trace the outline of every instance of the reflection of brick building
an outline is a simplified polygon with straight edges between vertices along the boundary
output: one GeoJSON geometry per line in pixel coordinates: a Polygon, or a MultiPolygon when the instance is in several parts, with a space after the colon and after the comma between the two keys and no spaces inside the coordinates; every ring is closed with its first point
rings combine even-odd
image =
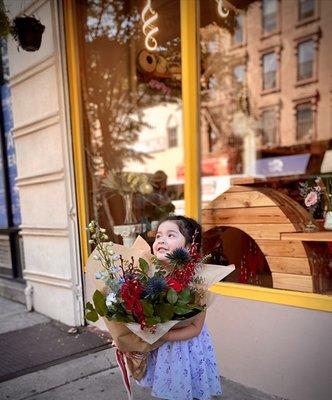
{"type": "MultiPolygon", "coordinates": [[[[259,122],[257,130],[259,149],[298,144],[331,139],[332,135],[331,104],[332,77],[330,67],[332,63],[332,0],[296,0],[292,1],[264,0],[253,3],[246,14],[238,16],[238,27],[232,38],[228,34],[227,43],[224,49],[229,57],[233,75],[233,84],[246,81],[249,99],[249,111],[259,122]]],[[[215,133],[206,131],[207,143],[213,142],[215,133]]],[[[205,152],[215,152],[206,146],[205,152]]],[[[225,103],[220,102],[218,107],[224,107],[225,103]]],[[[216,21],[216,15],[211,19],[216,21]]],[[[228,133],[221,130],[223,135],[228,133]]]]}

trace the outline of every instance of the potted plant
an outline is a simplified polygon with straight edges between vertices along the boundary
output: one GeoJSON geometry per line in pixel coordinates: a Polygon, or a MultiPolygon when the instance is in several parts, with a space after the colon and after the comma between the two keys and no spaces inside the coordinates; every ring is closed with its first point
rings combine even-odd
{"type": "Polygon", "coordinates": [[[45,29],[45,26],[41,24],[40,20],[39,20],[34,16],[30,16],[25,15],[17,17],[13,20],[12,30],[12,34],[14,38],[18,43],[21,48],[27,51],[37,51],[40,47],[41,43],[42,35],[45,29]]]}

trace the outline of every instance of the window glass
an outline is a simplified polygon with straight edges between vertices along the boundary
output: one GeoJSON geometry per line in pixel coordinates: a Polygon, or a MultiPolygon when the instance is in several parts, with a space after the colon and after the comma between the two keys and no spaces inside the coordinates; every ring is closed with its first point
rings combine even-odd
{"type": "Polygon", "coordinates": [[[276,88],[276,54],[273,52],[263,55],[263,88],[264,90],[276,88]]]}
{"type": "Polygon", "coordinates": [[[233,73],[234,75],[235,82],[241,84],[244,82],[245,76],[245,66],[243,65],[237,65],[234,69],[233,73]]]}
{"type": "MultiPolygon", "coordinates": [[[[179,176],[183,165],[182,128],[180,12],[178,0],[154,0],[149,9],[143,0],[83,0],[76,3],[80,55],[84,132],[84,139],[89,208],[89,219],[95,219],[110,232],[119,232],[115,227],[124,224],[141,223],[141,229],[149,228],[150,221],[158,219],[166,212],[173,211],[175,206],[168,192],[168,186],[184,179],[179,176]],[[150,23],[149,19],[154,16],[155,20],[150,23]],[[150,35],[153,28],[158,29],[150,35]]],[[[121,236],[114,235],[114,240],[121,240],[121,236]]]]}
{"type": "Polygon", "coordinates": [[[242,44],[244,40],[244,19],[243,15],[240,15],[236,16],[236,27],[233,39],[235,45],[236,44],[242,44]]]}
{"type": "MultiPolygon", "coordinates": [[[[332,77],[330,68],[332,12],[330,2],[320,2],[321,12],[324,17],[318,22],[321,33],[317,34],[317,21],[298,24],[298,1],[256,1],[241,9],[219,12],[216,2],[200,1],[200,111],[202,218],[207,225],[205,239],[206,252],[212,254],[212,263],[234,263],[237,269],[225,281],[312,292],[327,292],[332,290],[332,274],[328,265],[332,257],[327,243],[306,243],[306,248],[297,240],[296,250],[280,239],[286,226],[293,227],[299,204],[302,216],[308,216],[308,210],[299,191],[299,182],[315,182],[315,176],[332,176],[332,118],[331,97],[332,77]],[[241,46],[234,46],[237,15],[242,15],[245,22],[245,39],[241,46]],[[284,215],[283,200],[285,194],[292,201],[294,214],[282,223],[274,212],[284,215]],[[268,201],[260,196],[268,191],[272,191],[268,201]],[[274,35],[262,35],[262,14],[265,31],[274,35]],[[269,210],[271,198],[276,199],[273,208],[269,210]],[[299,268],[296,273],[288,268],[299,268]],[[307,246],[311,249],[307,258],[307,246]],[[280,15],[282,25],[277,21],[280,15]]],[[[313,215],[322,230],[324,222],[324,202],[320,201],[313,215]]],[[[300,231],[304,228],[305,222],[297,220],[295,229],[300,231]]],[[[243,2],[233,1],[239,8],[243,2]]]]}
{"type": "Polygon", "coordinates": [[[315,10],[315,0],[298,0],[299,6],[299,20],[303,20],[314,16],[315,10]]]}
{"type": "Polygon", "coordinates": [[[313,126],[313,116],[312,107],[311,103],[306,103],[297,106],[296,114],[297,124],[297,138],[300,140],[310,140],[312,136],[313,126]]]}
{"type": "Polygon", "coordinates": [[[301,80],[310,78],[313,76],[314,60],[314,44],[313,40],[310,40],[303,42],[298,45],[298,80],[301,80]]]}
{"type": "Polygon", "coordinates": [[[263,0],[262,9],[262,13],[263,19],[262,17],[263,30],[265,33],[269,33],[275,31],[277,28],[277,13],[278,7],[277,0],[263,0]]]}
{"type": "Polygon", "coordinates": [[[262,144],[266,145],[267,146],[271,146],[276,145],[277,123],[276,117],[277,119],[276,111],[273,109],[267,109],[262,112],[262,144]]]}

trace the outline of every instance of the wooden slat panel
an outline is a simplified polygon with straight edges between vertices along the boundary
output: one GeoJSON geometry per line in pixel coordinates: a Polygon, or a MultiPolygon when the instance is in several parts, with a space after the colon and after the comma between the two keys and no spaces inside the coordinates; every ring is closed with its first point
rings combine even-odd
{"type": "Polygon", "coordinates": [[[322,232],[305,232],[287,233],[281,234],[281,239],[283,242],[287,240],[298,241],[325,241],[327,242],[332,241],[332,232],[324,231],[320,231],[322,232]]]}
{"type": "Polygon", "coordinates": [[[202,219],[203,223],[222,225],[226,223],[248,224],[252,223],[253,224],[277,224],[288,223],[289,219],[285,215],[279,207],[257,207],[255,208],[248,208],[244,210],[242,208],[222,209],[208,209],[202,210],[202,219]]]}
{"type": "Polygon", "coordinates": [[[286,274],[280,273],[272,273],[273,287],[280,289],[286,289],[299,291],[306,292],[313,292],[313,280],[311,276],[299,275],[286,274]]]}
{"type": "MultiPolygon", "coordinates": [[[[272,239],[280,240],[280,232],[293,232],[296,230],[292,224],[277,224],[273,225],[265,224],[239,224],[233,223],[231,224],[222,224],[222,227],[226,228],[227,227],[232,227],[237,228],[241,230],[246,233],[254,239],[272,239]]],[[[203,230],[206,231],[210,229],[218,227],[218,224],[209,224],[203,223],[203,230]]]]}
{"type": "Polygon", "coordinates": [[[257,189],[252,187],[240,186],[231,186],[227,191],[228,193],[233,192],[247,192],[256,191],[257,189]]]}
{"type": "Polygon", "coordinates": [[[256,191],[248,192],[230,192],[228,191],[219,196],[204,207],[204,209],[221,208],[241,208],[256,207],[275,206],[277,202],[275,202],[268,197],[261,193],[256,191]]]}
{"type": "MultiPolygon", "coordinates": [[[[285,257],[289,256],[298,257],[306,257],[307,255],[304,247],[302,243],[298,241],[294,241],[288,240],[289,241],[271,240],[263,240],[265,239],[259,240],[259,239],[255,241],[265,256],[276,256],[285,257]]],[[[287,235],[292,235],[292,233],[291,233],[287,235]]]]}
{"type": "Polygon", "coordinates": [[[271,272],[276,272],[292,274],[305,275],[311,275],[310,265],[307,258],[287,257],[265,257],[269,265],[271,272]]]}

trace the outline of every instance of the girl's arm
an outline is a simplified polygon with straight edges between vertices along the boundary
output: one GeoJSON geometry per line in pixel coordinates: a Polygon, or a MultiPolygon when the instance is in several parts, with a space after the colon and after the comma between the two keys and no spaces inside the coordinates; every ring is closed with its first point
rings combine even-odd
{"type": "Polygon", "coordinates": [[[199,335],[202,329],[205,320],[206,312],[205,310],[204,312],[200,313],[194,321],[193,323],[192,323],[188,326],[183,328],[175,329],[168,331],[162,338],[163,340],[168,341],[177,341],[186,340],[190,339],[199,335]]]}

